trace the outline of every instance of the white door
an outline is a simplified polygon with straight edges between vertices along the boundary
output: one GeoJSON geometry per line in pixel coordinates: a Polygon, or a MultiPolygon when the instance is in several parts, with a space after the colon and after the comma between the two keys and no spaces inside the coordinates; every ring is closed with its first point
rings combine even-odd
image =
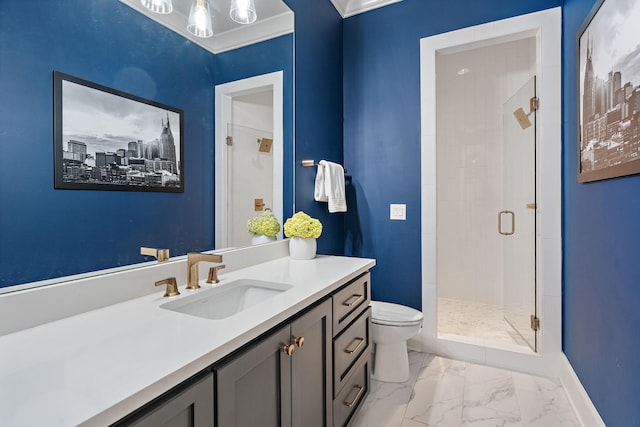
{"type": "Polygon", "coordinates": [[[247,221],[267,209],[273,210],[273,150],[260,151],[261,141],[265,139],[273,140],[272,133],[266,130],[254,128],[237,124],[228,124],[227,155],[227,192],[228,196],[227,205],[227,240],[227,246],[232,247],[245,246],[251,244],[251,236],[247,231],[247,221]],[[256,201],[261,201],[261,206],[256,206],[256,201]]]}

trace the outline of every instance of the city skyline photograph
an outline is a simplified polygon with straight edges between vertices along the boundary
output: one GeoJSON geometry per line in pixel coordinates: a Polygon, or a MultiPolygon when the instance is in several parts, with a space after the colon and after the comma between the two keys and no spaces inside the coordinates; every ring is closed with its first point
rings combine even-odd
{"type": "Polygon", "coordinates": [[[55,188],[68,189],[81,189],[184,192],[183,161],[183,112],[165,105],[58,72],[54,72],[54,167],[55,188]]]}
{"type": "MultiPolygon", "coordinates": [[[[172,111],[141,103],[106,92],[100,91],[69,81],[63,81],[63,138],[65,146],[68,140],[78,140],[87,144],[87,153],[93,155],[97,152],[114,152],[120,149],[126,149],[129,142],[140,140],[146,143],[159,139],[163,124],[168,119],[172,125],[171,130],[176,141],[180,141],[179,114],[172,111]]],[[[180,161],[180,153],[176,151],[176,161],[180,161]]]]}
{"type": "Polygon", "coordinates": [[[584,182],[632,174],[640,172],[640,41],[637,37],[636,27],[640,19],[640,2],[633,0],[603,0],[594,14],[587,19],[579,34],[579,86],[580,160],[579,181],[584,182]]]}

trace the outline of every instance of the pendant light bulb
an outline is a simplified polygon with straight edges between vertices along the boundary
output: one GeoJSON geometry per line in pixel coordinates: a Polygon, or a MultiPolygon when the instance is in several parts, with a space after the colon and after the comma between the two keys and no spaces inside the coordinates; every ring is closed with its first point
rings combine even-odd
{"type": "Polygon", "coordinates": [[[196,37],[205,38],[211,37],[213,35],[212,26],[212,19],[208,0],[194,0],[191,7],[188,22],[187,30],[196,37]]]}
{"type": "Polygon", "coordinates": [[[147,9],[155,13],[162,14],[170,14],[173,10],[172,0],[141,0],[141,4],[147,9]]]}
{"type": "Polygon", "coordinates": [[[256,21],[257,17],[254,0],[231,0],[230,12],[230,16],[232,20],[238,23],[243,24],[250,24],[256,21]]]}

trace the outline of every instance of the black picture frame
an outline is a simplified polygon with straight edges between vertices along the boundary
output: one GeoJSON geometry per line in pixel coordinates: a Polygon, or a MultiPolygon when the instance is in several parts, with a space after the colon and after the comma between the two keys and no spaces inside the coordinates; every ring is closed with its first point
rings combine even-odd
{"type": "Polygon", "coordinates": [[[631,26],[609,18],[614,15],[623,17],[628,23],[638,19],[640,7],[632,2],[624,2],[617,0],[598,0],[581,26],[576,36],[578,73],[578,182],[583,183],[631,175],[640,174],[640,78],[640,48],[637,44],[637,22],[631,26]],[[626,49],[627,43],[633,43],[635,49],[626,49]]]}
{"type": "Polygon", "coordinates": [[[179,109],[60,72],[53,71],[54,189],[129,191],[162,192],[184,193],[184,111],[179,109]]]}

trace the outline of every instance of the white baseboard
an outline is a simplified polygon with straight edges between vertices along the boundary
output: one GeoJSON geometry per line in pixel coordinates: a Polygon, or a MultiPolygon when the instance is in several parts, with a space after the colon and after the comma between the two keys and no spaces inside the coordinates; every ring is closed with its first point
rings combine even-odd
{"type": "Polygon", "coordinates": [[[606,427],[606,426],[581,383],[569,361],[564,353],[562,353],[560,359],[561,368],[560,379],[575,414],[583,427],[606,427]]]}

